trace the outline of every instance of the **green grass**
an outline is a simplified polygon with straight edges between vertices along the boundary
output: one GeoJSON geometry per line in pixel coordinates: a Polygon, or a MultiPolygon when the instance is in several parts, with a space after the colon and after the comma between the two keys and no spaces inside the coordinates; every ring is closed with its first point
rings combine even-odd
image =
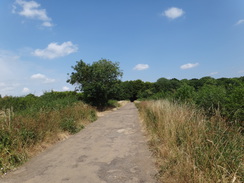
{"type": "Polygon", "coordinates": [[[206,182],[210,183],[223,182],[244,182],[243,151],[244,153],[243,144],[244,140],[241,127],[237,128],[234,126],[227,126],[225,121],[220,116],[215,116],[210,119],[206,117],[202,111],[198,110],[194,107],[184,104],[179,104],[167,101],[168,100],[161,100],[159,101],[152,101],[142,102],[138,105],[141,116],[152,138],[151,144],[158,159],[159,173],[160,180],[163,182],[175,182],[180,183],[186,182],[199,183],[206,182]]]}
{"type": "Polygon", "coordinates": [[[1,112],[0,121],[0,173],[5,173],[10,170],[26,161],[30,157],[37,146],[43,143],[53,143],[59,140],[59,134],[64,133],[74,134],[83,129],[86,124],[93,121],[97,118],[95,109],[88,105],[80,101],[75,96],[53,97],[57,93],[53,93],[48,96],[34,97],[36,96],[16,97],[11,97],[0,99],[1,112]]]}

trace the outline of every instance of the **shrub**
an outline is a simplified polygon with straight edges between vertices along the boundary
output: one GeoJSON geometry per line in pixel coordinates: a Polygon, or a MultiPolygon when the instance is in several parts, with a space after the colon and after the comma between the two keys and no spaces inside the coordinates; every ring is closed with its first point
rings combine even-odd
{"type": "MultiPolygon", "coordinates": [[[[84,125],[92,121],[96,120],[96,111],[92,107],[87,105],[82,102],[74,101],[74,98],[66,97],[68,98],[61,98],[45,100],[45,105],[38,99],[34,99],[36,100],[35,104],[32,104],[31,107],[17,112],[9,118],[1,120],[0,129],[0,172],[3,173],[26,161],[31,154],[31,149],[43,142],[53,143],[59,139],[58,134],[66,131],[72,134],[77,132],[84,128],[84,125]]],[[[8,97],[6,105],[12,104],[9,100],[14,101],[8,97]]],[[[18,101],[15,97],[14,102],[18,101]]]]}
{"type": "Polygon", "coordinates": [[[119,104],[117,100],[109,100],[108,103],[108,107],[114,107],[112,108],[116,107],[119,107],[119,104]]]}
{"type": "Polygon", "coordinates": [[[175,98],[180,101],[185,102],[190,102],[192,103],[195,96],[195,91],[194,87],[190,86],[186,84],[183,85],[178,89],[174,95],[175,98]]]}
{"type": "Polygon", "coordinates": [[[79,132],[80,130],[84,128],[84,125],[78,125],[74,119],[72,118],[66,118],[62,120],[60,124],[60,126],[63,131],[67,131],[71,133],[72,134],[79,132]]]}
{"type": "Polygon", "coordinates": [[[224,110],[224,108],[226,101],[226,92],[225,88],[216,86],[214,85],[204,85],[198,92],[195,99],[197,105],[204,109],[204,110],[208,112],[209,115],[213,115],[215,114],[217,110],[224,110]]]}

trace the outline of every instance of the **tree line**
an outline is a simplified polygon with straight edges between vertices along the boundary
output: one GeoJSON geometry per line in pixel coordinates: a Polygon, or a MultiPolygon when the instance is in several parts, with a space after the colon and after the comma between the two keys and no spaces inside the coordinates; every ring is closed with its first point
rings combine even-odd
{"type": "Polygon", "coordinates": [[[105,106],[110,99],[121,100],[128,100],[132,101],[137,100],[151,100],[164,99],[166,98],[175,101],[193,104],[204,109],[209,116],[210,116],[218,112],[230,122],[241,124],[244,120],[244,77],[234,78],[220,78],[216,79],[208,76],[200,79],[195,78],[193,79],[185,79],[179,80],[175,78],[169,79],[163,77],[158,79],[156,82],[145,82],[141,80],[127,81],[120,81],[123,73],[119,67],[119,63],[115,63],[106,59],[102,59],[92,64],[86,64],[83,60],[77,61],[77,66],[71,67],[75,70],[70,75],[68,82],[77,86],[77,90],[81,91],[84,95],[84,100],[92,105],[100,107],[105,106]]]}
{"type": "Polygon", "coordinates": [[[156,82],[145,82],[141,80],[125,81],[121,80],[123,73],[119,67],[119,63],[104,59],[102,59],[89,65],[82,60],[78,61],[76,65],[72,67],[74,71],[69,74],[67,82],[76,86],[76,91],[72,92],[45,92],[42,96],[37,97],[32,94],[30,94],[24,97],[13,97],[9,96],[5,97],[0,97],[0,110],[12,107],[18,111],[28,109],[33,109],[32,105],[40,104],[39,107],[35,107],[37,111],[41,108],[50,106],[46,101],[51,101],[54,99],[60,99],[69,97],[70,101],[74,102],[78,100],[82,100],[91,105],[101,109],[109,105],[109,100],[128,100],[132,101],[139,100],[150,100],[167,99],[181,103],[189,103],[205,110],[206,114],[210,116],[214,115],[217,112],[230,123],[234,123],[243,126],[244,116],[244,76],[236,78],[220,78],[216,79],[211,77],[207,77],[190,79],[185,79],[179,80],[175,78],[169,79],[163,77],[158,79],[156,82]]]}

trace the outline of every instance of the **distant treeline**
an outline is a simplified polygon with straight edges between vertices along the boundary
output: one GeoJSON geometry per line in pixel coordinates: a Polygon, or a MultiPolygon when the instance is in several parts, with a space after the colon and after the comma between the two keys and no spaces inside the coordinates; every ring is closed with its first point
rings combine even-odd
{"type": "Polygon", "coordinates": [[[41,110],[45,110],[60,109],[67,106],[72,104],[80,100],[82,100],[82,93],[78,93],[74,91],[58,92],[52,91],[50,92],[46,92],[42,95],[40,96],[36,96],[32,94],[29,94],[25,96],[16,97],[14,96],[10,96],[0,97],[0,110],[2,110],[12,108],[15,113],[27,113],[31,112],[33,113],[38,112],[41,110]]]}
{"type": "Polygon", "coordinates": [[[117,97],[116,100],[124,100],[128,99],[132,101],[136,100],[151,99],[157,100],[158,99],[168,99],[180,102],[189,103],[196,105],[199,107],[204,109],[209,116],[216,114],[218,112],[230,123],[234,123],[239,125],[243,125],[244,119],[244,77],[234,78],[223,78],[215,79],[211,77],[204,77],[200,79],[189,79],[191,80],[183,79],[184,80],[160,78],[155,82],[144,82],[140,80],[130,81],[125,81],[120,83],[117,97]]]}
{"type": "MultiPolygon", "coordinates": [[[[128,100],[132,101],[137,100],[148,100],[167,99],[180,102],[193,104],[205,110],[206,114],[210,116],[215,115],[218,111],[229,123],[242,125],[244,120],[244,77],[234,78],[223,78],[215,79],[211,77],[204,77],[200,79],[194,79],[186,80],[188,79],[179,80],[174,78],[172,79],[160,78],[155,82],[145,82],[141,80],[127,81],[120,81],[115,87],[116,93],[112,98],[116,100],[128,100]]],[[[84,101],[84,94],[76,91],[60,92],[50,91],[52,92],[45,92],[42,96],[38,97],[32,94],[21,97],[14,97],[10,96],[0,97],[0,110],[1,110],[13,107],[15,112],[22,112],[31,110],[35,112],[43,109],[54,108],[55,105],[57,108],[66,106],[74,102],[82,100],[84,101]],[[70,100],[62,100],[65,98],[70,100]],[[58,104],[53,104],[54,102],[58,104]]]]}

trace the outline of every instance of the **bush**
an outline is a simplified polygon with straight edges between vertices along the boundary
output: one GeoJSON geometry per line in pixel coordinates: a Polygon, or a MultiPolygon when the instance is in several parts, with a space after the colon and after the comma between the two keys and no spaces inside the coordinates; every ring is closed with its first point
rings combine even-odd
{"type": "Polygon", "coordinates": [[[13,114],[10,114],[10,119],[8,116],[1,119],[0,132],[0,172],[4,173],[27,160],[31,153],[31,149],[43,142],[53,143],[59,139],[58,134],[65,131],[72,134],[77,132],[84,128],[84,125],[95,120],[96,120],[96,113],[95,109],[88,105],[78,101],[73,97],[68,96],[63,98],[59,96],[55,98],[47,97],[47,93],[44,98],[31,96],[25,97],[9,97],[0,99],[5,101],[1,104],[4,108],[16,103],[18,111],[13,114]],[[19,101],[25,101],[24,103],[18,104],[19,101]],[[24,105],[29,107],[19,107],[24,105]],[[31,103],[33,99],[35,102],[31,103]]]}
{"type": "Polygon", "coordinates": [[[60,124],[60,126],[63,131],[67,131],[71,133],[72,134],[79,132],[80,130],[84,128],[84,125],[78,125],[74,119],[72,118],[66,118],[62,120],[60,124]]]}
{"type": "Polygon", "coordinates": [[[224,110],[224,109],[226,102],[226,92],[225,88],[216,86],[214,85],[204,85],[198,92],[195,99],[197,105],[201,107],[206,111],[207,111],[210,116],[215,114],[217,110],[224,110]]]}
{"type": "Polygon", "coordinates": [[[108,107],[112,107],[112,108],[116,107],[116,108],[120,106],[117,100],[109,100],[108,103],[108,107]]]}
{"type": "Polygon", "coordinates": [[[195,91],[194,87],[190,86],[186,84],[183,85],[178,89],[174,95],[174,99],[175,98],[180,101],[185,102],[190,102],[192,103],[194,99],[195,95],[195,91]]]}
{"type": "Polygon", "coordinates": [[[225,112],[225,116],[227,116],[230,121],[232,121],[231,120],[236,122],[243,127],[244,127],[244,123],[243,125],[244,119],[244,84],[243,86],[237,87],[231,91],[229,95],[231,95],[227,98],[227,102],[226,104],[224,114],[225,112]]]}

